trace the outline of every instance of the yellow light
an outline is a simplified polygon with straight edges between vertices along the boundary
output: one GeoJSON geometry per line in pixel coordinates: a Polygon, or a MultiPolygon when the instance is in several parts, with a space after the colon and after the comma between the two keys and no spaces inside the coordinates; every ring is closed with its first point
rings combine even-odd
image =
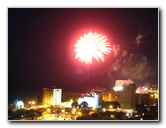
{"type": "Polygon", "coordinates": [[[110,105],[110,109],[114,108],[112,107],[114,106],[110,105]]]}
{"type": "Polygon", "coordinates": [[[156,100],[157,98],[158,100],[158,96],[157,93],[154,94],[156,100]]]}
{"type": "Polygon", "coordinates": [[[72,111],[73,114],[77,113],[76,112],[76,108],[73,108],[72,111]]]}
{"type": "Polygon", "coordinates": [[[106,110],[105,108],[102,109],[104,113],[106,110]]]}
{"type": "Polygon", "coordinates": [[[78,115],[81,116],[83,114],[80,112],[78,112],[78,115]]]}
{"type": "Polygon", "coordinates": [[[147,88],[143,89],[146,91],[149,89],[147,88]]]}
{"type": "Polygon", "coordinates": [[[76,108],[73,108],[72,111],[76,111],[76,108]]]}
{"type": "Polygon", "coordinates": [[[35,104],[35,101],[32,101],[32,104],[35,104]]]}
{"type": "Polygon", "coordinates": [[[151,97],[153,97],[153,94],[151,94],[151,97]]]}
{"type": "Polygon", "coordinates": [[[73,99],[70,99],[71,104],[73,101],[73,99]]]}
{"type": "Polygon", "coordinates": [[[129,116],[129,113],[126,113],[126,116],[129,116]]]}

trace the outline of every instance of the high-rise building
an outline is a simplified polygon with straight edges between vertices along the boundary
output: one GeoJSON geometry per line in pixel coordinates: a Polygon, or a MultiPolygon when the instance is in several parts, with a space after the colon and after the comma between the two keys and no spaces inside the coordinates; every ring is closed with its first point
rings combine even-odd
{"type": "Polygon", "coordinates": [[[159,96],[159,94],[158,85],[152,85],[150,89],[149,88],[148,92],[150,95],[150,105],[154,106],[153,105],[155,106],[156,105],[158,105],[159,100],[158,102],[159,96]]]}
{"type": "Polygon", "coordinates": [[[135,94],[136,89],[136,85],[134,84],[129,84],[127,85],[123,85],[123,89],[121,90],[119,99],[120,105],[122,109],[134,109],[135,111],[136,99],[136,92],[135,94]]]}
{"type": "Polygon", "coordinates": [[[61,104],[62,94],[62,89],[53,89],[53,100],[52,105],[57,105],[61,104]]]}
{"type": "Polygon", "coordinates": [[[48,105],[57,105],[61,104],[62,94],[62,89],[50,88],[43,88],[43,104],[48,105]]]}
{"type": "Polygon", "coordinates": [[[53,98],[52,100],[53,96],[53,88],[43,88],[43,104],[50,105],[52,105],[52,102],[53,98]]]}
{"type": "Polygon", "coordinates": [[[113,91],[121,91],[122,90],[124,85],[134,84],[134,82],[130,79],[126,80],[117,80],[115,81],[115,85],[113,89],[115,90],[113,91]]]}

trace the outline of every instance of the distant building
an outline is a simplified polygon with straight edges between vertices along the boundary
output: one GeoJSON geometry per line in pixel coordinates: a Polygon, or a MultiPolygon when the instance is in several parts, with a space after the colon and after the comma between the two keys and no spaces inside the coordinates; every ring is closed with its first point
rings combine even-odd
{"type": "Polygon", "coordinates": [[[53,95],[53,88],[43,88],[43,104],[50,105],[52,105],[53,95]]]}
{"type": "Polygon", "coordinates": [[[78,104],[81,104],[83,102],[87,102],[88,103],[88,107],[100,108],[101,106],[101,102],[102,98],[101,93],[93,92],[95,93],[90,94],[92,95],[87,95],[78,99],[78,104]]]}
{"type": "Polygon", "coordinates": [[[57,105],[61,104],[62,94],[62,89],[58,89],[54,88],[50,87],[52,88],[43,88],[43,104],[48,105],[57,105]]]}
{"type": "Polygon", "coordinates": [[[154,106],[158,104],[158,85],[154,85],[148,86],[150,85],[146,83],[145,85],[138,87],[136,91],[137,97],[137,103],[140,104],[145,104],[147,105],[154,106]]]}
{"type": "Polygon", "coordinates": [[[150,105],[153,106],[158,105],[158,101],[159,95],[158,96],[159,92],[158,89],[158,85],[152,85],[148,91],[148,92],[150,96],[150,105]]]}
{"type": "Polygon", "coordinates": [[[113,89],[115,90],[113,91],[119,91],[123,90],[123,86],[126,85],[133,84],[135,83],[131,80],[130,79],[126,80],[117,80],[115,81],[115,85],[113,89]]]}
{"type": "Polygon", "coordinates": [[[62,94],[62,89],[53,89],[53,100],[52,105],[60,105],[61,104],[62,94]]]}
{"type": "Polygon", "coordinates": [[[120,91],[120,95],[119,100],[121,106],[119,106],[123,109],[135,109],[136,101],[136,92],[135,94],[136,89],[136,85],[134,84],[128,84],[123,86],[123,90],[120,91]]]}
{"type": "Polygon", "coordinates": [[[139,94],[148,94],[149,87],[149,83],[145,83],[147,84],[140,86],[136,89],[136,93],[139,94]]]}
{"type": "Polygon", "coordinates": [[[102,93],[102,100],[105,101],[112,101],[110,102],[114,101],[118,101],[119,95],[120,93],[118,91],[116,92],[113,90],[104,90],[102,93]]]}
{"type": "Polygon", "coordinates": [[[138,104],[142,104],[149,105],[150,103],[150,95],[148,94],[137,94],[137,102],[138,104]]]}

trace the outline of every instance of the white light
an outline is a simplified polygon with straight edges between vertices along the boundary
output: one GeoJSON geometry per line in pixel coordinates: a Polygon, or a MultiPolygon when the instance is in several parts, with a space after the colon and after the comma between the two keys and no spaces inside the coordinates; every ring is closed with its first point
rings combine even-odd
{"type": "Polygon", "coordinates": [[[123,90],[123,86],[120,86],[112,88],[115,90],[113,91],[119,91],[123,90]]]}
{"type": "Polygon", "coordinates": [[[126,116],[129,116],[129,113],[126,113],[126,116]]]}
{"type": "Polygon", "coordinates": [[[18,108],[24,108],[24,103],[21,101],[19,101],[16,103],[17,107],[18,108]]]}

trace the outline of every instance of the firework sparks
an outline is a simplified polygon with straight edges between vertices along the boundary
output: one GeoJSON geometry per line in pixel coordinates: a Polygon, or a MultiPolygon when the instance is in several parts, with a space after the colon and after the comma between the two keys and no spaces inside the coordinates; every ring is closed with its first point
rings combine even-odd
{"type": "Polygon", "coordinates": [[[95,58],[99,63],[100,59],[103,63],[104,59],[104,54],[109,54],[111,51],[110,45],[108,41],[107,40],[106,36],[101,35],[101,34],[89,32],[88,34],[84,34],[84,35],[82,38],[81,36],[79,40],[77,40],[77,44],[75,44],[75,50],[76,54],[75,58],[82,62],[86,64],[92,64],[92,58],[95,58]]]}

